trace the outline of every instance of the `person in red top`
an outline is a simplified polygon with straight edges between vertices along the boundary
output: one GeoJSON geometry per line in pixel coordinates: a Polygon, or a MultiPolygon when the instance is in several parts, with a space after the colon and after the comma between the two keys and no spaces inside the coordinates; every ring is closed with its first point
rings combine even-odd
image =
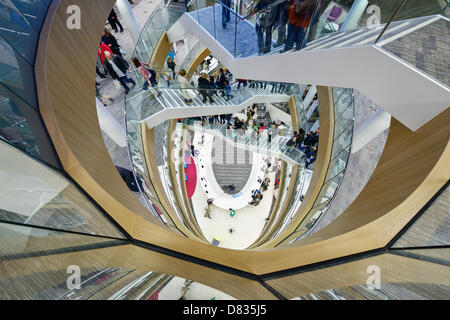
{"type": "Polygon", "coordinates": [[[314,11],[316,0],[290,0],[289,15],[288,33],[285,46],[283,52],[292,49],[295,43],[295,49],[299,50],[304,47],[306,43],[304,43],[305,31],[309,24],[314,11]]]}
{"type": "Polygon", "coordinates": [[[98,51],[98,55],[103,66],[105,65],[105,51],[108,51],[113,57],[113,52],[111,50],[109,46],[102,42],[101,41],[98,51]]]}
{"type": "Polygon", "coordinates": [[[96,73],[102,78],[106,78],[107,71],[105,65],[105,53],[106,51],[113,55],[113,53],[109,47],[109,46],[102,42],[100,42],[100,45],[98,49],[98,57],[103,67],[104,73],[104,74],[101,73],[99,69],[99,65],[97,60],[97,64],[96,73]]]}

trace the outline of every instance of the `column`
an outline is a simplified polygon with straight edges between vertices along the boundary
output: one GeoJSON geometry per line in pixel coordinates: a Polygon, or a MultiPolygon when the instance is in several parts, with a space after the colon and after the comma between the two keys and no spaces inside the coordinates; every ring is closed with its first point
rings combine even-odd
{"type": "Polygon", "coordinates": [[[352,148],[352,153],[355,153],[363,147],[373,139],[388,128],[390,127],[391,115],[381,109],[379,109],[355,131],[353,135],[352,148]]]}
{"type": "Polygon", "coordinates": [[[117,0],[116,5],[119,11],[125,25],[126,30],[130,33],[134,41],[134,44],[136,44],[139,38],[140,32],[139,28],[132,10],[128,0],[117,0]]]}

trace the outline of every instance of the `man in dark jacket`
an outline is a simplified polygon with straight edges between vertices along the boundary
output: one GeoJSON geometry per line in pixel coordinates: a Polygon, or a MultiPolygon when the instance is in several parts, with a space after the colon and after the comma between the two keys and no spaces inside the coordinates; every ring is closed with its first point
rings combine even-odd
{"type": "Polygon", "coordinates": [[[112,9],[107,19],[113,30],[114,30],[117,34],[118,30],[117,26],[119,26],[120,30],[120,32],[123,32],[124,30],[120,22],[119,21],[115,12],[114,9],[112,9]]]}
{"type": "Polygon", "coordinates": [[[124,88],[128,95],[129,89],[126,83],[131,83],[134,85],[136,85],[135,81],[127,76],[127,72],[129,65],[126,60],[124,60],[121,56],[115,55],[111,55],[109,52],[105,51],[105,66],[108,72],[114,80],[118,80],[124,88]]]}
{"type": "Polygon", "coordinates": [[[206,73],[202,73],[200,78],[198,80],[199,93],[202,95],[203,99],[203,103],[205,103],[207,102],[207,98],[209,98],[210,102],[210,103],[214,103],[214,101],[211,96],[212,95],[212,91],[210,90],[204,90],[206,89],[210,89],[210,83],[206,73]]]}

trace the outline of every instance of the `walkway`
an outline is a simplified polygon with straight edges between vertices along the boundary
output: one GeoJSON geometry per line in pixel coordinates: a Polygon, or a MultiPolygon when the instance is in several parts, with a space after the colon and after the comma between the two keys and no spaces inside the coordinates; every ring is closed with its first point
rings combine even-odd
{"type": "Polygon", "coordinates": [[[150,129],[165,121],[180,118],[186,118],[219,114],[228,114],[238,112],[244,108],[255,103],[263,103],[288,102],[291,96],[289,94],[272,92],[272,85],[268,84],[265,88],[257,88],[241,87],[240,90],[234,89],[238,87],[234,84],[231,92],[232,98],[228,101],[216,90],[218,94],[213,96],[213,104],[208,99],[205,104],[195,88],[190,89],[166,88],[157,88],[162,93],[159,97],[153,89],[146,91],[141,91],[127,101],[129,113],[127,117],[137,122],[146,122],[150,129]],[[191,91],[195,96],[192,104],[186,104],[184,100],[183,90],[191,91]]]}

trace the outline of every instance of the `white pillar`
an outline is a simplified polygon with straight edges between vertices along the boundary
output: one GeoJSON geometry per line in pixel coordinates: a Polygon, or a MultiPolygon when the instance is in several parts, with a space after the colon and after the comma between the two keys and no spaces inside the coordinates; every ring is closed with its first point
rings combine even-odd
{"type": "Polygon", "coordinates": [[[353,135],[352,148],[352,153],[355,153],[377,136],[384,131],[390,126],[391,115],[381,109],[379,109],[355,131],[353,135]]]}
{"type": "Polygon", "coordinates": [[[139,38],[140,32],[139,28],[132,10],[128,0],[117,0],[116,5],[119,11],[125,25],[126,30],[130,33],[134,41],[135,46],[139,38]]]}
{"type": "Polygon", "coordinates": [[[344,31],[349,30],[356,28],[359,20],[364,13],[365,10],[368,4],[368,0],[358,0],[354,1],[352,6],[346,17],[340,30],[340,31],[344,31]]]}
{"type": "Polygon", "coordinates": [[[315,132],[319,127],[320,126],[320,122],[321,121],[317,120],[316,121],[312,127],[311,127],[310,131],[311,131],[315,132]]]}
{"type": "Polygon", "coordinates": [[[123,127],[121,127],[119,123],[113,116],[108,109],[104,107],[98,98],[96,98],[96,104],[98,117],[101,130],[117,144],[121,147],[127,147],[126,133],[123,127]]]}
{"type": "MultiPolygon", "coordinates": [[[[314,97],[317,92],[317,87],[313,85],[312,85],[309,90],[303,102],[303,109],[306,110],[311,107],[311,102],[312,102],[314,97]]],[[[307,120],[309,118],[308,116],[307,120]]],[[[312,115],[312,112],[311,113],[312,115]]]]}

